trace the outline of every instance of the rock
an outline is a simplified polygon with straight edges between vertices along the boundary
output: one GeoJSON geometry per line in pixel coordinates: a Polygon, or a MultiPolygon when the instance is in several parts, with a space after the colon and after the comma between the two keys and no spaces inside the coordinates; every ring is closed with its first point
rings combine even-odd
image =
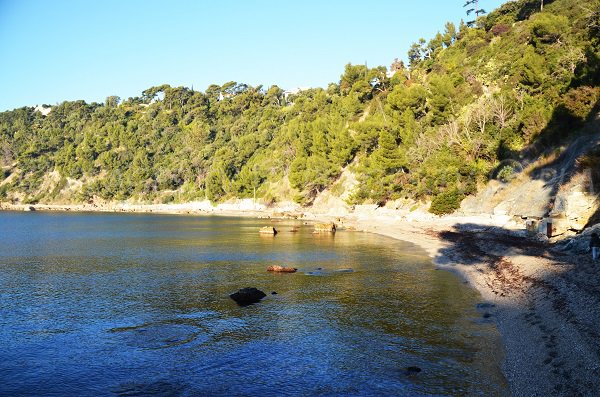
{"type": "Polygon", "coordinates": [[[265,226],[261,228],[260,227],[259,233],[262,234],[266,234],[275,235],[277,234],[277,230],[274,227],[270,226],[265,226]]]}
{"type": "Polygon", "coordinates": [[[35,207],[31,206],[26,206],[25,208],[24,206],[24,211],[28,212],[33,211],[37,210],[36,209],[35,207]]]}
{"type": "Polygon", "coordinates": [[[272,290],[271,295],[277,295],[278,293],[274,291],[273,292],[272,290]]]}
{"type": "Polygon", "coordinates": [[[296,272],[297,270],[297,268],[285,267],[277,265],[275,265],[267,267],[267,271],[272,272],[292,273],[296,272]]]}
{"type": "Polygon", "coordinates": [[[336,227],[335,223],[331,222],[332,223],[319,223],[315,224],[314,229],[314,233],[335,233],[336,229],[336,227]]]}
{"type": "Polygon", "coordinates": [[[353,269],[349,268],[345,268],[341,269],[337,269],[336,272],[339,273],[352,273],[353,271],[353,269]]]}
{"type": "Polygon", "coordinates": [[[231,299],[233,299],[238,305],[243,306],[252,305],[250,304],[256,303],[266,296],[264,292],[257,289],[253,287],[248,287],[240,289],[236,292],[229,295],[231,299]]]}
{"type": "Polygon", "coordinates": [[[421,372],[423,370],[419,367],[415,366],[410,366],[403,369],[403,371],[404,375],[411,376],[413,376],[421,372]]]}

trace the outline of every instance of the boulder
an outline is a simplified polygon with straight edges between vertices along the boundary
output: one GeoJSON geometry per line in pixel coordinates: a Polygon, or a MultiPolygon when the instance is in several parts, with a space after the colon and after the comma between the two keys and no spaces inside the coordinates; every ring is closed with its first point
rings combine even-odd
{"type": "Polygon", "coordinates": [[[277,265],[275,265],[267,267],[267,271],[272,272],[292,273],[296,272],[297,270],[297,268],[287,267],[285,267],[277,265]]]}
{"type": "Polygon", "coordinates": [[[238,305],[243,306],[247,306],[258,302],[267,295],[263,292],[253,287],[247,287],[241,289],[236,292],[229,295],[231,299],[233,299],[238,305]]]}
{"type": "Polygon", "coordinates": [[[270,226],[265,226],[261,228],[260,227],[259,233],[262,234],[266,234],[275,235],[277,234],[277,230],[274,227],[270,226]]]}
{"type": "Polygon", "coordinates": [[[314,229],[314,233],[335,233],[336,229],[336,227],[335,223],[331,222],[329,223],[319,223],[315,224],[314,229]]]}
{"type": "Polygon", "coordinates": [[[409,366],[405,368],[402,371],[404,375],[409,376],[414,376],[422,372],[422,369],[420,367],[416,366],[409,366]]]}
{"type": "Polygon", "coordinates": [[[24,206],[24,211],[26,212],[35,211],[36,209],[35,207],[31,206],[26,206],[25,208],[24,206]]]}

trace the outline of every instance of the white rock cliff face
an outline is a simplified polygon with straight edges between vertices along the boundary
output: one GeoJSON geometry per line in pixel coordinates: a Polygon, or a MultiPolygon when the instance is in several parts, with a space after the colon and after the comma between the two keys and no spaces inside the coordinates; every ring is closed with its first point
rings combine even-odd
{"type": "Polygon", "coordinates": [[[476,195],[463,200],[459,213],[463,215],[482,215],[507,216],[517,220],[536,219],[540,232],[547,234],[547,224],[551,222],[554,236],[581,231],[599,208],[598,195],[592,180],[592,174],[589,169],[579,169],[577,160],[589,150],[600,143],[600,134],[595,133],[576,140],[552,161],[542,160],[531,164],[511,181],[506,183],[495,180],[490,181],[483,190],[476,195]]]}

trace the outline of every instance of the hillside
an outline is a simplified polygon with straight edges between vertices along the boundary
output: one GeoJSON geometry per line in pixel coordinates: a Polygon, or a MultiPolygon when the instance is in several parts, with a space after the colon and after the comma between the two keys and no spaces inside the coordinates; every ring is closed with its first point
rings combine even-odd
{"type": "MultiPolygon", "coordinates": [[[[234,82],[210,86],[203,92],[165,85],[149,88],[136,98],[108,97],[105,103],[66,102],[50,107],[28,107],[0,113],[0,201],[16,203],[70,203],[128,201],[134,203],[171,203],[208,199],[217,203],[233,198],[257,197],[267,204],[288,200],[310,206],[324,190],[350,204],[384,204],[398,199],[431,204],[430,211],[439,215],[457,210],[464,198],[480,192],[478,198],[466,200],[462,209],[484,212],[498,210],[503,199],[496,195],[494,207],[480,199],[491,187],[516,178],[541,180],[530,166],[541,156],[549,163],[576,141],[578,155],[569,159],[569,165],[597,171],[597,139],[586,145],[586,137],[597,132],[598,124],[593,120],[600,107],[600,0],[546,0],[541,12],[538,0],[520,0],[507,3],[470,26],[449,24],[430,41],[419,39],[409,52],[409,66],[395,61],[390,69],[348,64],[338,82],[325,89],[310,89],[291,94],[276,86],[265,88],[234,82]],[[352,183],[338,180],[343,172],[352,176],[352,183]]],[[[522,200],[527,207],[527,196],[516,192],[508,200],[522,200]]],[[[527,216],[522,211],[507,209],[506,213],[527,216]]],[[[540,188],[534,183],[527,188],[529,192],[540,188]]],[[[547,196],[555,203],[556,191],[547,196]]]]}

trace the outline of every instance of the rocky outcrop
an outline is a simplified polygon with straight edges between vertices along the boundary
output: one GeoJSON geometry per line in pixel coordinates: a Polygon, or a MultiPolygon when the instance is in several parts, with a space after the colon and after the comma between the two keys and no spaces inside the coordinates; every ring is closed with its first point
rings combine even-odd
{"type": "Polygon", "coordinates": [[[459,214],[466,215],[487,215],[512,219],[531,235],[542,234],[549,238],[577,234],[590,225],[590,221],[598,212],[598,189],[593,177],[593,168],[583,160],[594,150],[600,147],[600,134],[596,132],[576,138],[558,154],[552,153],[541,159],[529,162],[525,159],[517,168],[517,173],[508,183],[493,179],[476,195],[463,200],[459,214]]]}
{"type": "Polygon", "coordinates": [[[285,267],[277,265],[275,265],[267,267],[267,271],[272,272],[291,273],[293,273],[297,271],[297,268],[287,267],[285,267]]]}
{"type": "Polygon", "coordinates": [[[253,287],[248,287],[240,289],[236,292],[229,295],[231,299],[233,299],[238,305],[243,306],[247,306],[258,302],[267,295],[264,292],[253,287]]]}
{"type": "Polygon", "coordinates": [[[319,223],[315,224],[314,231],[314,233],[335,233],[336,231],[336,227],[335,223],[331,222],[329,223],[319,223]]]}
{"type": "Polygon", "coordinates": [[[274,227],[270,226],[263,226],[259,231],[260,234],[276,235],[278,233],[276,229],[274,227]]]}

